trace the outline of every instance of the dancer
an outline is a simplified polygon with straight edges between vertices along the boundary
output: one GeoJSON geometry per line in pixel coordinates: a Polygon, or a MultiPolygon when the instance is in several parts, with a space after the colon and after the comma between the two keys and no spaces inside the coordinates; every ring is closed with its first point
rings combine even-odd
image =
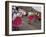
{"type": "Polygon", "coordinates": [[[31,24],[33,23],[35,19],[34,14],[33,12],[28,12],[28,16],[29,24],[33,25],[31,24]]]}

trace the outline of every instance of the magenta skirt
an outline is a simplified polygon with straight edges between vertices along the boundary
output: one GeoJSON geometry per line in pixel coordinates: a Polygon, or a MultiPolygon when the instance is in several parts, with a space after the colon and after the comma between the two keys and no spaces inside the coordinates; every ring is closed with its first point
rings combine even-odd
{"type": "Polygon", "coordinates": [[[23,22],[22,21],[22,17],[16,17],[13,22],[13,19],[12,22],[12,26],[15,27],[21,27],[23,22]]]}

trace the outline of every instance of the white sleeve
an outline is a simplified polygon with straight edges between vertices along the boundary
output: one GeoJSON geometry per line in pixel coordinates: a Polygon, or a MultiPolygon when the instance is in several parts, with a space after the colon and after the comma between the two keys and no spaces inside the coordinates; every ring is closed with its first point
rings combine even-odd
{"type": "Polygon", "coordinates": [[[14,20],[17,16],[17,14],[13,14],[13,16],[12,20],[14,20]]]}

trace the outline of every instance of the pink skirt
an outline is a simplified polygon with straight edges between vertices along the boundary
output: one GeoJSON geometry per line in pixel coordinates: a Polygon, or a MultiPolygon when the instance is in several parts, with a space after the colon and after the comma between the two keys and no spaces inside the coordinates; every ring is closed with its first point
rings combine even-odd
{"type": "Polygon", "coordinates": [[[17,17],[13,20],[15,21],[12,21],[12,26],[15,27],[21,27],[23,22],[22,21],[22,17],[17,17]]]}

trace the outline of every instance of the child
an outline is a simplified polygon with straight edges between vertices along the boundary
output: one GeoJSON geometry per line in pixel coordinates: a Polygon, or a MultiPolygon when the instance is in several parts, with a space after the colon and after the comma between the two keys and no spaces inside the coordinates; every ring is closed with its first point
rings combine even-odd
{"type": "Polygon", "coordinates": [[[13,19],[15,20],[12,20],[12,23],[13,29],[18,30],[19,30],[19,27],[23,26],[23,20],[22,16],[22,11],[20,9],[21,12],[17,11],[19,12],[16,14],[14,14],[13,19]]]}
{"type": "Polygon", "coordinates": [[[29,24],[32,24],[33,23],[35,19],[34,14],[33,12],[28,12],[28,16],[29,24]]]}

